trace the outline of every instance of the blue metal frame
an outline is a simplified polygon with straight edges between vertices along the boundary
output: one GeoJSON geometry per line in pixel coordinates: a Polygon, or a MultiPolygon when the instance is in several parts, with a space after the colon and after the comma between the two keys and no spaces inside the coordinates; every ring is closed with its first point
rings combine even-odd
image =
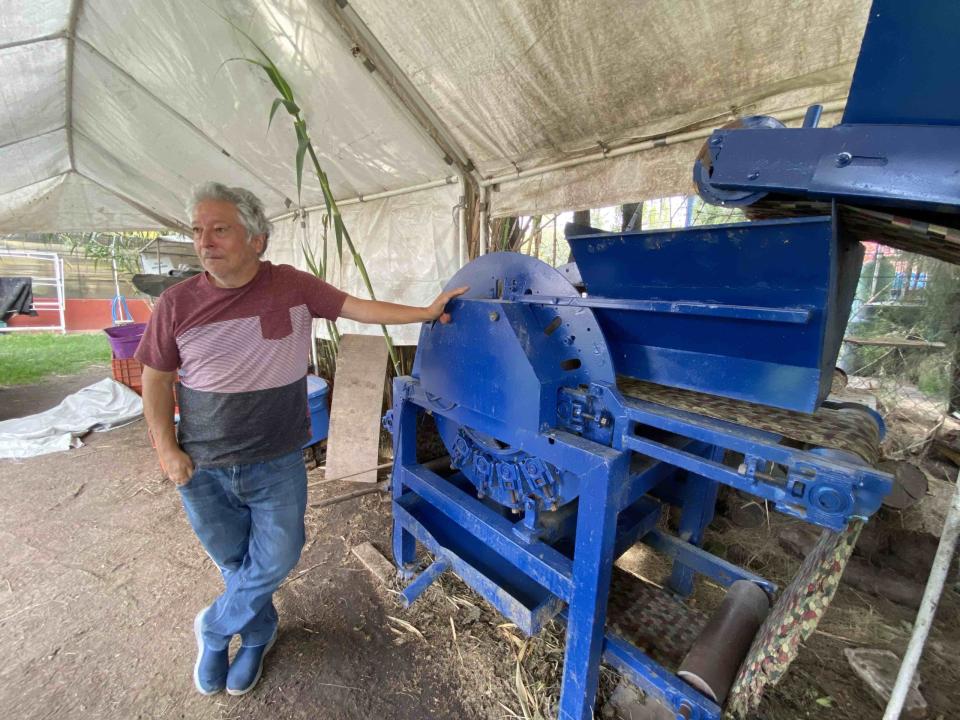
{"type": "Polygon", "coordinates": [[[841,124],[831,128],[816,128],[821,108],[812,107],[801,129],[789,129],[770,117],[746,117],[712,133],[694,167],[694,181],[702,198],[717,205],[750,205],[769,195],[842,200],[849,203],[878,206],[950,225],[960,220],[960,202],[955,179],[960,173],[960,101],[955,90],[955,63],[960,51],[960,4],[953,0],[928,0],[919,3],[900,0],[874,0],[841,124]]]}
{"type": "Polygon", "coordinates": [[[806,197],[868,202],[888,207],[958,211],[958,197],[954,178],[960,168],[960,126],[839,125],[831,128],[744,129],[734,128],[714,130],[707,144],[711,166],[708,184],[701,173],[696,176],[702,198],[716,204],[741,205],[714,193],[712,189],[749,191],[751,198],[760,199],[755,193],[773,193],[806,197]]]}
{"type": "MultiPolygon", "coordinates": [[[[606,632],[606,606],[614,560],[639,540],[672,558],[671,588],[682,596],[690,593],[697,572],[727,587],[742,578],[774,594],[774,584],[699,548],[713,513],[720,482],[773,502],[776,508],[822,527],[840,529],[853,517],[866,517],[877,509],[892,480],[842,453],[820,453],[785,447],[778,436],[623,396],[616,387],[616,374],[638,358],[624,351],[624,335],[657,317],[675,320],[697,319],[785,329],[818,325],[805,350],[816,368],[831,342],[828,316],[837,305],[836,254],[809,276],[820,279],[816,292],[799,282],[798,304],[786,296],[754,295],[760,301],[712,303],[702,295],[660,298],[630,294],[584,298],[557,270],[523,255],[496,253],[471,262],[450,281],[450,287],[468,285],[470,292],[450,304],[453,323],[423,327],[413,375],[394,380],[394,406],[384,422],[394,435],[393,510],[395,563],[410,581],[402,600],[411,604],[441,572],[449,568],[527,634],[537,633],[552,617],[567,620],[567,637],[560,705],[563,720],[591,718],[602,656],[683,719],[719,720],[720,708],[636,649],[606,632]],[[420,414],[430,412],[452,458],[451,476],[441,477],[417,462],[417,434],[420,414]],[[666,505],[681,507],[678,538],[655,528],[666,505]],[[415,576],[415,543],[429,548],[434,563],[415,576]],[[739,471],[722,463],[727,450],[744,455],[739,471]]],[[[758,226],[757,234],[776,234],[780,244],[804,235],[798,228],[819,227],[820,238],[833,239],[831,218],[758,226]]],[[[618,262],[614,252],[582,274],[588,287],[618,262]]],[[[749,228],[711,229],[749,241],[749,228]]],[[[592,238],[589,242],[627,246],[623,238],[592,238]]],[[[816,395],[820,377],[810,377],[804,391],[816,395]]],[[[632,246],[643,251],[649,247],[642,237],[632,246]]],[[[725,262],[738,262],[734,254],[722,253],[725,262]]]]}
{"type": "MultiPolygon", "coordinates": [[[[697,547],[712,517],[718,483],[723,482],[769,500],[791,513],[806,499],[792,492],[796,481],[814,489],[826,474],[834,491],[848,498],[846,519],[856,511],[868,515],[890,484],[890,477],[847,461],[779,446],[776,436],[624,398],[613,387],[601,384],[561,391],[561,395],[592,395],[605,408],[592,421],[610,444],[601,443],[558,427],[535,433],[491,427],[490,419],[427,392],[417,378],[404,377],[394,381],[395,406],[388,418],[396,453],[393,478],[394,518],[394,558],[408,577],[413,577],[414,541],[419,541],[432,552],[436,561],[410,583],[402,595],[409,604],[444,570],[449,568],[526,633],[534,634],[551,618],[566,619],[568,626],[560,718],[582,720],[591,717],[601,656],[621,670],[647,692],[683,718],[720,719],[720,708],[631,646],[605,632],[606,604],[613,561],[638,539],[675,560],[670,584],[680,594],[689,594],[695,572],[726,586],[742,578],[754,582],[773,596],[777,586],[697,547]],[[580,479],[576,510],[544,536],[523,534],[524,519],[499,511],[461,471],[447,480],[426,469],[415,459],[417,415],[425,411],[455,426],[484,427],[565,473],[575,473],[580,479]],[[661,505],[658,495],[681,506],[680,538],[655,528],[661,505]],[[739,473],[719,463],[726,448],[744,453],[754,468],[753,475],[739,473]],[[772,460],[789,469],[788,478],[798,475],[804,480],[787,480],[785,488],[755,469],[772,460]],[[654,441],[634,433],[641,425],[670,431],[672,439],[654,441]],[[631,474],[628,468],[634,451],[650,458],[631,474]],[[609,419],[606,430],[598,427],[604,412],[609,419]],[[561,550],[572,537],[572,553],[561,550]]],[[[814,512],[811,507],[804,519],[825,527],[842,528],[837,511],[814,512]]]]}
{"type": "MultiPolygon", "coordinates": [[[[619,667],[644,690],[683,717],[719,720],[721,709],[624,641],[605,632],[606,604],[614,559],[640,539],[672,551],[678,567],[701,571],[725,585],[740,579],[758,581],[771,593],[776,587],[679,539],[670,539],[655,528],[662,506],[646,494],[653,487],[680,481],[677,471],[662,463],[647,462],[639,472],[629,473],[630,452],[601,446],[558,431],[542,438],[554,451],[548,460],[563,468],[583,469],[584,491],[577,501],[572,558],[554,547],[557,543],[520,539],[514,528],[523,521],[508,519],[453,480],[441,478],[415,461],[416,414],[430,406],[417,380],[400,377],[393,388],[398,399],[391,417],[396,456],[393,479],[394,515],[394,557],[410,577],[416,539],[433,553],[435,561],[408,585],[402,597],[409,604],[444,570],[449,568],[527,634],[536,634],[550,618],[565,619],[568,627],[560,710],[560,718],[582,720],[592,717],[601,656],[619,667]]],[[[684,523],[693,536],[702,534],[707,514],[700,508],[684,523]]]]}

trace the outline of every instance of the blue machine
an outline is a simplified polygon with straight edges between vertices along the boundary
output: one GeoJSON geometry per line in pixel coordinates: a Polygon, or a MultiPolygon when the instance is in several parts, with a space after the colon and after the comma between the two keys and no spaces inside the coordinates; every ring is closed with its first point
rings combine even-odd
{"type": "MultiPolygon", "coordinates": [[[[813,110],[806,129],[781,130],[764,120],[748,120],[746,129],[717,131],[708,142],[694,171],[704,196],[718,202],[750,203],[772,191],[828,198],[827,213],[816,217],[664,231],[584,234],[570,239],[577,267],[560,272],[528,256],[500,253],[482,256],[459,271],[447,287],[470,286],[469,294],[450,303],[451,323],[424,326],[412,375],[394,380],[394,407],[384,420],[394,437],[393,505],[395,562],[410,582],[401,595],[410,604],[445,570],[450,569],[526,633],[536,634],[550,618],[566,621],[567,635],[559,714],[563,720],[592,718],[601,658],[684,720],[720,720],[721,706],[606,628],[607,602],[614,560],[639,540],[674,560],[670,588],[688,596],[696,572],[727,588],[743,579],[774,595],[775,585],[700,548],[721,483],[771,503],[777,510],[822,528],[840,531],[852,520],[870,518],[892,486],[892,479],[851,452],[785,443],[779,434],[623,393],[622,377],[808,415],[824,403],[861,262],[860,250],[841,231],[834,198],[945,216],[957,212],[959,166],[957,97],[931,96],[932,80],[909,89],[921,99],[890,121],[887,102],[871,88],[890,79],[877,66],[892,32],[899,51],[919,53],[913,28],[903,38],[889,25],[919,19],[943,34],[960,26],[959,6],[944,2],[906,4],[876,1],[843,126],[818,131],[813,110]],[[422,414],[431,414],[450,454],[451,472],[442,476],[425,467],[416,454],[422,414]],[[657,527],[666,506],[681,509],[676,536],[657,527]],[[414,578],[416,542],[430,550],[434,562],[414,578]]],[[[952,65],[942,58],[938,78],[952,65]]]]}
{"type": "MultiPolygon", "coordinates": [[[[769,582],[698,548],[713,512],[719,482],[770,501],[779,510],[825,528],[842,529],[851,518],[871,516],[891,487],[890,477],[855,460],[786,447],[775,435],[624,396],[615,384],[618,372],[635,369],[640,345],[625,353],[606,339],[617,322],[626,338],[641,338],[652,313],[687,321],[689,311],[637,307],[638,300],[604,298],[600,309],[590,307],[561,273],[528,256],[495,252],[472,262],[451,279],[450,287],[470,285],[470,293],[450,306],[454,322],[424,327],[412,376],[395,380],[395,406],[385,421],[394,434],[394,557],[402,571],[411,572],[416,540],[428,548],[436,560],[402,592],[409,604],[444,570],[451,569],[526,633],[535,635],[550,618],[566,617],[568,628],[560,717],[591,718],[601,656],[684,718],[719,718],[721,708],[626,643],[605,633],[605,607],[614,559],[639,540],[674,558],[673,588],[689,595],[695,571],[725,586],[746,578],[773,594],[776,588],[769,582]],[[445,479],[424,467],[416,456],[419,414],[432,413],[457,473],[445,479]],[[682,508],[679,537],[656,528],[664,504],[682,508]],[[722,462],[727,449],[744,456],[736,469],[722,462]]],[[[634,267],[642,267],[652,250],[645,232],[616,236],[615,250],[600,266],[630,258],[634,267]]],[[[801,354],[819,361],[825,329],[808,336],[801,354]]],[[[716,302],[708,314],[693,318],[744,323],[739,311],[726,317],[716,302]]],[[[681,244],[690,231],[673,232],[681,244]]],[[[820,312],[808,306],[807,322],[820,312]]],[[[813,394],[818,393],[819,377],[811,381],[813,394]]],[[[751,306],[749,317],[763,312],[751,306]]]]}

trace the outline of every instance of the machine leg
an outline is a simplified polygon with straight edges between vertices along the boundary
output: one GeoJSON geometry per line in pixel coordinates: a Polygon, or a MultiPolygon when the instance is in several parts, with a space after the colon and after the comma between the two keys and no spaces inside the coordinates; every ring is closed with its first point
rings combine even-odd
{"type": "Polygon", "coordinates": [[[573,565],[575,590],[569,606],[564,667],[559,710],[559,720],[588,720],[592,717],[599,677],[600,659],[603,647],[607,603],[612,571],[618,509],[618,493],[625,485],[630,457],[624,453],[608,465],[602,465],[588,475],[580,494],[573,565]]]}
{"type": "MultiPolygon", "coordinates": [[[[420,410],[412,403],[400,400],[395,409],[393,436],[394,440],[394,466],[391,481],[392,498],[395,501],[402,496],[404,489],[400,468],[416,464],[416,446],[417,418],[420,410]]],[[[415,549],[415,537],[404,529],[399,520],[394,519],[392,546],[394,561],[403,577],[407,580],[414,575],[415,549]]]]}
{"type": "MultiPolygon", "coordinates": [[[[719,483],[691,473],[687,475],[683,496],[679,530],[679,538],[694,545],[700,546],[703,540],[705,530],[714,516],[719,483]]],[[[694,570],[675,559],[668,585],[671,590],[681,596],[688,597],[693,591],[694,570]]],[[[722,462],[724,452],[723,448],[713,447],[708,458],[717,462],[722,462]]]]}
{"type": "MultiPolygon", "coordinates": [[[[412,577],[414,573],[413,567],[415,560],[415,540],[414,536],[405,530],[398,520],[394,520],[394,524],[392,542],[392,549],[395,563],[401,575],[404,579],[408,579],[412,577]]],[[[396,487],[394,490],[396,494],[396,487]]]]}

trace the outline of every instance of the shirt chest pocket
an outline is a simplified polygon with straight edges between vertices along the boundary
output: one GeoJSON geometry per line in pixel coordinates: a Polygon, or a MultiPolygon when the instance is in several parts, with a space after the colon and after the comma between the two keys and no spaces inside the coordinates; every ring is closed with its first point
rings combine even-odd
{"type": "Polygon", "coordinates": [[[280,310],[273,310],[262,313],[259,317],[262,339],[273,340],[278,340],[290,336],[293,331],[291,316],[289,309],[284,309],[280,310]]]}

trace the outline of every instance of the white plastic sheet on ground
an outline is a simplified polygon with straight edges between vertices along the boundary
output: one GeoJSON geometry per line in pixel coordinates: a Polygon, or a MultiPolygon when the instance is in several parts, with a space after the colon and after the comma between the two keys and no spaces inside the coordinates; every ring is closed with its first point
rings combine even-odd
{"type": "Polygon", "coordinates": [[[104,431],[127,423],[143,415],[142,399],[129,388],[111,379],[107,378],[66,397],[59,405],[47,411],[22,418],[0,421],[0,458],[26,458],[82,446],[81,437],[91,431],[104,431]]]}

